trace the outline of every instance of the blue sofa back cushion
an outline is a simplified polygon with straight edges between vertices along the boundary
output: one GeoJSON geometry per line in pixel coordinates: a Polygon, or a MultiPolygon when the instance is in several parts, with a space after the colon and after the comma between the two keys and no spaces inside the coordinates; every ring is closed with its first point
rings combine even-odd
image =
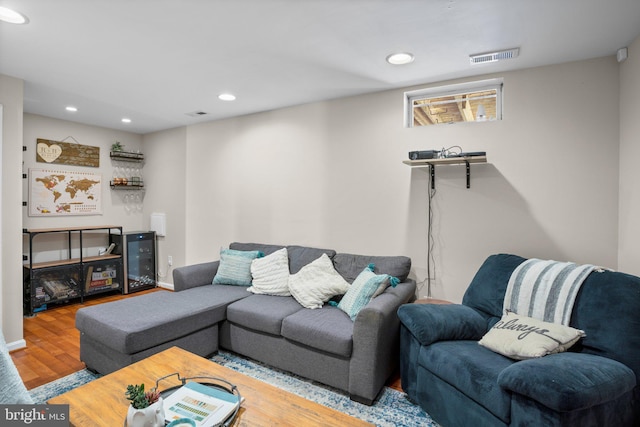
{"type": "MultiPolygon", "coordinates": [[[[640,278],[623,273],[608,271],[591,273],[584,282],[576,298],[570,324],[574,328],[584,330],[587,336],[569,350],[573,352],[582,352],[610,358],[625,364],[634,371],[636,378],[640,379],[640,333],[640,309],[640,278]]],[[[487,320],[487,330],[501,318],[506,288],[513,270],[526,259],[516,255],[504,254],[496,254],[488,257],[477,272],[464,295],[462,303],[478,311],[487,320]]]]}
{"type": "Polygon", "coordinates": [[[463,297],[462,304],[466,305],[480,311],[488,320],[487,330],[502,317],[503,313],[504,296],[511,274],[515,269],[519,265],[527,259],[516,255],[502,254],[497,254],[488,257],[476,273],[463,297]]]}

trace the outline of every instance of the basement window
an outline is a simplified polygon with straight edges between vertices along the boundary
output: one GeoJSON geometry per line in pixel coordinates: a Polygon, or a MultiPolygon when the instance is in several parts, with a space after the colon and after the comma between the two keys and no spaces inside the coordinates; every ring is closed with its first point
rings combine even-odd
{"type": "Polygon", "coordinates": [[[501,78],[416,90],[404,93],[404,127],[415,127],[462,122],[480,122],[502,120],[502,91],[503,81],[501,78]]]}

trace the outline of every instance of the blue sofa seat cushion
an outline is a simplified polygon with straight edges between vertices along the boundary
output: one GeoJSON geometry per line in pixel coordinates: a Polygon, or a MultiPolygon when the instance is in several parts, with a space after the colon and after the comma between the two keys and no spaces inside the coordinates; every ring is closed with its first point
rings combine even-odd
{"type": "Polygon", "coordinates": [[[474,310],[463,305],[454,304],[448,305],[424,304],[405,304],[398,309],[398,317],[403,324],[422,345],[429,345],[437,341],[458,340],[479,340],[486,332],[486,322],[483,317],[474,310]]]}
{"type": "Polygon", "coordinates": [[[282,327],[282,336],[291,341],[347,358],[351,356],[353,344],[353,335],[354,323],[344,311],[332,306],[326,305],[319,309],[304,309],[284,319],[282,327]]]}
{"type": "Polygon", "coordinates": [[[97,341],[123,354],[133,354],[179,338],[213,325],[225,319],[227,305],[251,294],[243,287],[224,285],[204,285],[181,292],[159,291],[148,294],[78,309],[76,316],[76,328],[87,334],[97,341]],[[136,315],[132,322],[132,313],[136,315]]]}
{"type": "Polygon", "coordinates": [[[588,408],[613,400],[630,391],[636,386],[635,374],[631,369],[619,362],[599,356],[568,352],[570,353],[554,354],[540,358],[517,362],[507,368],[498,376],[498,384],[505,389],[528,397],[555,411],[566,412],[588,408]]]}
{"type": "Polygon", "coordinates": [[[227,311],[227,320],[235,324],[243,327],[277,336],[281,335],[282,323],[286,317],[304,308],[292,297],[251,294],[248,298],[238,301],[228,306],[227,311]]]}
{"type": "Polygon", "coordinates": [[[476,341],[461,340],[459,341],[443,341],[421,347],[418,362],[420,367],[432,373],[454,388],[462,392],[508,425],[510,421],[511,393],[498,385],[498,378],[501,372],[516,362],[480,346],[476,341]]]}

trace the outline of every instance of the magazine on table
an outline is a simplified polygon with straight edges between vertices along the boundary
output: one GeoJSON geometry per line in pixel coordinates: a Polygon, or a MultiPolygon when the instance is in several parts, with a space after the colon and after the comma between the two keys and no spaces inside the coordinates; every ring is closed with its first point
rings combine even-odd
{"type": "Polygon", "coordinates": [[[237,396],[228,392],[212,387],[207,386],[196,382],[188,382],[170,395],[164,400],[165,420],[168,422],[181,418],[190,418],[195,422],[197,427],[211,427],[223,422],[232,414],[240,403],[237,396]]]}

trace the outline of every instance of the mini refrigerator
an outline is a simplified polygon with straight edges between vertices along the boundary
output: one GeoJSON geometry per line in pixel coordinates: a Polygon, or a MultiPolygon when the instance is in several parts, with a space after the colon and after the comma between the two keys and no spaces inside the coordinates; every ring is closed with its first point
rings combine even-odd
{"type": "Polygon", "coordinates": [[[124,293],[126,294],[156,287],[157,283],[156,278],[156,236],[154,231],[136,231],[132,232],[123,232],[122,235],[115,234],[111,234],[111,243],[116,243],[112,253],[122,255],[124,274],[124,293]]]}

